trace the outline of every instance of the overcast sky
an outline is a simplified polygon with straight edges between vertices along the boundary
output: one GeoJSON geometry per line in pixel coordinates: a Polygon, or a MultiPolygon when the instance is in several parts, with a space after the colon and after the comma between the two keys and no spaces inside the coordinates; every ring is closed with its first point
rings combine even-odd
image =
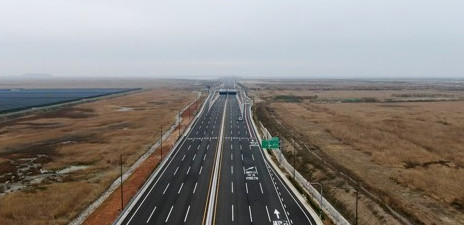
{"type": "Polygon", "coordinates": [[[11,76],[27,73],[45,73],[62,76],[175,76],[231,75],[249,76],[364,77],[464,77],[464,0],[309,0],[301,1],[281,0],[218,0],[212,1],[178,0],[139,0],[131,1],[97,0],[0,0],[0,76],[11,76]]]}

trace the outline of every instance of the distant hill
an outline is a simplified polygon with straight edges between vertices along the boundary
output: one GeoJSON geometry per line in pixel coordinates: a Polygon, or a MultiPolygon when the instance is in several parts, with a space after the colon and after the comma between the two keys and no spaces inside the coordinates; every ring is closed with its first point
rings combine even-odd
{"type": "Polygon", "coordinates": [[[44,73],[24,73],[26,74],[19,75],[23,78],[49,78],[53,77],[53,75],[44,73]]]}

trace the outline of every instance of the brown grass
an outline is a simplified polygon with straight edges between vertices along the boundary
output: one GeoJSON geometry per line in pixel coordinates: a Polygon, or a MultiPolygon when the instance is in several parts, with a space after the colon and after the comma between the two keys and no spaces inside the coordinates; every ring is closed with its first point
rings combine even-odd
{"type": "MultiPolygon", "coordinates": [[[[303,135],[305,142],[321,150],[324,155],[336,165],[341,167],[375,193],[396,210],[403,212],[415,223],[434,224],[464,224],[464,213],[462,204],[464,197],[464,142],[462,136],[464,132],[464,104],[460,102],[386,103],[315,104],[305,100],[301,103],[291,103],[273,102],[269,108],[274,116],[284,125],[303,135]]],[[[320,95],[338,98],[375,96],[382,97],[384,91],[359,91],[355,92],[343,90],[335,91],[324,92],[320,95]]],[[[344,185],[332,189],[332,194],[348,208],[352,209],[353,197],[343,189],[344,185]]],[[[310,91],[280,90],[260,91],[261,97],[269,101],[271,96],[291,93],[296,95],[307,96],[310,91]]],[[[311,174],[312,178],[330,177],[331,175],[321,175],[311,174]]],[[[378,224],[368,220],[364,224],[378,224]]],[[[436,90],[424,90],[424,92],[436,92],[436,90]]],[[[386,90],[386,94],[394,91],[386,90]]],[[[312,172],[318,171],[312,168],[312,172]]]]}
{"type": "Polygon", "coordinates": [[[118,166],[120,153],[124,155],[124,164],[129,165],[137,159],[159,137],[161,124],[167,129],[174,121],[174,117],[180,109],[196,98],[196,94],[190,91],[159,88],[125,96],[88,103],[36,115],[29,115],[1,125],[0,130],[0,162],[7,165],[11,160],[17,162],[22,158],[33,157],[40,153],[47,156],[42,165],[42,169],[53,170],[61,169],[71,165],[89,165],[86,170],[75,172],[64,176],[61,182],[56,183],[46,182],[36,185],[30,185],[24,190],[6,195],[0,199],[0,224],[66,224],[101,193],[119,174],[118,166]],[[129,107],[135,109],[131,111],[117,111],[122,107],[129,107]]]}

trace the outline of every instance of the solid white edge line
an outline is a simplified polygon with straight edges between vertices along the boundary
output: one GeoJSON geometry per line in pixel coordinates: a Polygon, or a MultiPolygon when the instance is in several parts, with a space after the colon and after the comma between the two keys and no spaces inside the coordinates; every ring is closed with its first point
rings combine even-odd
{"type": "Polygon", "coordinates": [[[213,221],[213,215],[215,200],[217,190],[218,182],[219,166],[222,153],[222,148],[224,132],[224,127],[226,115],[227,103],[228,103],[227,99],[226,99],[223,112],[219,138],[219,143],[218,141],[219,146],[217,150],[217,154],[215,160],[214,170],[213,175],[212,189],[210,193],[208,205],[208,212],[206,218],[205,224],[207,225],[211,225],[213,221]]]}

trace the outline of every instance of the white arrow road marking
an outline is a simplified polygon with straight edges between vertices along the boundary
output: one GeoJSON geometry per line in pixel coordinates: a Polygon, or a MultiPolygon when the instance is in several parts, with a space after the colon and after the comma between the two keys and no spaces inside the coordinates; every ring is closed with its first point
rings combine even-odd
{"type": "Polygon", "coordinates": [[[245,170],[246,171],[248,171],[255,168],[256,167],[250,167],[245,170]]]}
{"type": "Polygon", "coordinates": [[[276,209],[275,208],[274,214],[276,215],[277,219],[280,219],[280,215],[279,217],[280,212],[276,209]]]}

